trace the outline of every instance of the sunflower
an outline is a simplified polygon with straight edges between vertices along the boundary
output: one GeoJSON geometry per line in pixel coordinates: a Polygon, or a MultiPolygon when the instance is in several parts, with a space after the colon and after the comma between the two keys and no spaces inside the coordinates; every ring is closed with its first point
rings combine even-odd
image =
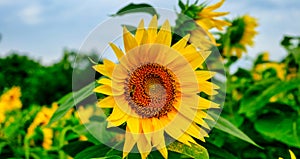
{"type": "Polygon", "coordinates": [[[228,51],[230,55],[235,55],[240,58],[243,52],[247,52],[246,46],[252,46],[254,45],[254,41],[253,40],[256,34],[258,34],[259,33],[255,30],[258,25],[257,20],[254,18],[248,15],[244,15],[243,17],[240,17],[234,20],[233,19],[232,25],[233,26],[229,27],[230,39],[230,46],[228,51]]]}
{"type": "MultiPolygon", "coordinates": [[[[232,25],[231,24],[230,22],[224,20],[216,19],[218,17],[224,16],[230,13],[228,12],[215,12],[213,11],[221,7],[225,1],[226,0],[221,0],[221,1],[213,5],[205,7],[203,7],[198,14],[197,18],[195,20],[198,25],[204,30],[209,37],[213,43],[214,44],[216,44],[215,38],[213,36],[209,31],[211,29],[215,28],[221,31],[223,30],[223,27],[228,26],[232,25]]],[[[197,29],[191,32],[192,37],[197,35],[198,32],[199,34],[199,29],[197,29]]]]}
{"type": "Polygon", "coordinates": [[[209,95],[213,95],[217,94],[218,86],[208,81],[215,73],[205,70],[199,69],[211,52],[198,50],[194,45],[186,43],[190,40],[188,34],[172,46],[171,44],[172,38],[170,23],[166,20],[158,31],[157,28],[157,17],[154,16],[146,30],[142,19],[134,35],[132,35],[124,26],[123,33],[123,39],[125,51],[123,51],[113,43],[109,44],[120,62],[116,64],[107,59],[103,59],[103,64],[92,66],[95,70],[105,76],[97,81],[100,85],[94,89],[94,92],[108,95],[96,104],[102,108],[113,108],[112,112],[107,119],[108,123],[108,127],[116,127],[126,123],[126,127],[125,140],[123,150],[123,157],[126,157],[136,143],[142,158],[146,158],[151,151],[152,147],[156,147],[165,159],[168,155],[164,134],[165,133],[174,139],[187,145],[198,144],[192,137],[203,141],[208,135],[206,130],[210,129],[204,118],[213,120],[205,111],[210,108],[219,108],[219,105],[197,95],[200,91],[209,95]]]}
{"type": "MultiPolygon", "coordinates": [[[[34,135],[36,128],[39,127],[41,128],[43,135],[43,140],[42,147],[46,149],[48,149],[51,147],[52,143],[53,135],[53,131],[51,128],[45,127],[48,123],[49,122],[51,117],[54,113],[58,107],[58,104],[54,102],[50,108],[44,106],[41,109],[37,114],[35,118],[28,128],[26,136],[29,136],[27,137],[34,135]]],[[[34,143],[33,139],[32,142],[33,143],[34,143]]]]}
{"type": "Polygon", "coordinates": [[[287,73],[286,69],[286,65],[283,63],[274,62],[270,61],[269,57],[269,53],[267,52],[265,52],[259,56],[255,66],[254,65],[253,72],[253,79],[256,80],[260,80],[262,79],[264,74],[268,73],[270,74],[266,74],[269,76],[274,76],[273,75],[273,74],[278,77],[279,79],[284,80],[286,79],[286,75],[287,73]],[[274,73],[271,75],[270,73],[274,73]],[[275,70],[275,74],[274,72],[275,70]]]}

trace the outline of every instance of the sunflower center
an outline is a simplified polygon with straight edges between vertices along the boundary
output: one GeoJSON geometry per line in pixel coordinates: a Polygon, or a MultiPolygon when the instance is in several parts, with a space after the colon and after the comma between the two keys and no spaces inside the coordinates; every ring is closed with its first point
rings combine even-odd
{"type": "Polygon", "coordinates": [[[174,74],[167,68],[159,64],[153,63],[151,64],[146,64],[139,67],[135,70],[129,75],[129,79],[126,80],[125,92],[125,96],[131,108],[141,117],[146,118],[156,117],[158,118],[166,114],[172,110],[176,97],[176,79],[174,74]]]}

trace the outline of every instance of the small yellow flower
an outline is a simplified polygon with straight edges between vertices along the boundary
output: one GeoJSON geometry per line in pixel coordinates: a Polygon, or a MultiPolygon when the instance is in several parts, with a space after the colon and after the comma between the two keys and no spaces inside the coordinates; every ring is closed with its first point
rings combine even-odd
{"type": "Polygon", "coordinates": [[[50,119],[58,107],[59,106],[55,103],[53,103],[51,108],[45,107],[45,106],[38,112],[30,126],[28,127],[27,131],[27,135],[31,135],[33,134],[36,127],[41,126],[46,126],[50,120],[50,119]]]}
{"type": "Polygon", "coordinates": [[[20,99],[21,95],[21,91],[20,87],[12,87],[12,88],[3,94],[0,98],[0,109],[2,109],[6,111],[10,111],[16,109],[20,109],[22,107],[22,103],[20,99]]]}
{"type": "Polygon", "coordinates": [[[269,52],[265,52],[263,53],[262,54],[262,61],[269,61],[270,60],[269,57],[269,52]]]}
{"type": "Polygon", "coordinates": [[[52,142],[53,136],[53,130],[50,128],[48,128],[44,127],[43,129],[42,127],[43,136],[43,140],[42,147],[47,150],[48,149],[50,149],[52,145],[53,141],[52,142]]]}
{"type": "Polygon", "coordinates": [[[93,106],[89,106],[83,107],[85,106],[79,106],[77,110],[76,117],[80,118],[80,123],[84,124],[90,122],[90,119],[89,118],[93,115],[95,111],[93,106]]]}
{"type": "MultiPolygon", "coordinates": [[[[215,10],[221,7],[225,1],[226,0],[221,0],[221,1],[213,5],[205,7],[198,13],[198,18],[196,19],[195,20],[198,25],[204,30],[214,44],[216,44],[215,39],[211,33],[210,34],[209,30],[215,28],[221,31],[225,26],[229,26],[232,24],[229,22],[224,20],[216,19],[217,18],[229,14],[229,12],[215,12],[215,10]]],[[[195,34],[196,36],[196,32],[191,32],[192,38],[195,34]]]]}
{"type": "Polygon", "coordinates": [[[254,45],[254,41],[253,40],[255,36],[258,32],[255,30],[258,25],[257,20],[254,18],[248,15],[244,15],[244,16],[238,18],[234,20],[233,19],[232,26],[229,27],[228,30],[230,34],[230,42],[229,46],[225,44],[224,49],[225,54],[235,55],[236,56],[240,58],[241,57],[243,52],[247,52],[246,46],[252,46],[254,45]]]}
{"type": "Polygon", "coordinates": [[[214,95],[218,93],[215,89],[220,87],[208,81],[215,73],[205,70],[198,70],[210,53],[211,52],[198,50],[194,45],[188,44],[189,38],[189,34],[171,46],[172,37],[170,23],[166,20],[161,28],[157,31],[157,18],[155,15],[149,25],[148,29],[144,29],[144,20],[141,21],[134,36],[124,27],[123,37],[125,50],[124,52],[114,44],[110,44],[120,62],[116,64],[105,58],[102,64],[95,65],[94,69],[106,77],[97,81],[100,85],[94,89],[94,92],[108,95],[96,104],[102,108],[114,108],[108,119],[108,127],[115,127],[127,122],[123,152],[123,157],[126,157],[136,143],[139,151],[143,159],[147,157],[153,147],[157,148],[164,158],[168,158],[164,135],[166,133],[171,137],[187,145],[198,144],[191,136],[204,141],[204,137],[208,137],[207,133],[203,128],[209,129],[208,125],[204,120],[204,118],[213,120],[205,111],[210,108],[219,108],[219,105],[197,95],[200,91],[210,95],[214,95]]]}
{"type": "Polygon", "coordinates": [[[286,79],[285,78],[286,72],[286,68],[285,64],[281,63],[271,62],[267,62],[269,63],[264,63],[258,64],[255,66],[253,76],[255,80],[261,80],[262,78],[262,74],[265,70],[270,69],[274,69],[276,72],[277,77],[282,80],[286,79]]]}

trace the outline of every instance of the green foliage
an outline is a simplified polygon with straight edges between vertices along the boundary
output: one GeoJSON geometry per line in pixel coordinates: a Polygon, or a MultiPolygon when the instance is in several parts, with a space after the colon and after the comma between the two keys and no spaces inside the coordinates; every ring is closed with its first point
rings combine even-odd
{"type": "Polygon", "coordinates": [[[138,4],[131,3],[126,6],[122,8],[118,11],[117,12],[117,13],[110,16],[119,16],[132,13],[147,13],[153,16],[156,15],[158,16],[158,13],[156,11],[151,5],[143,3],[139,4],[138,4]]]}
{"type": "Polygon", "coordinates": [[[192,146],[190,147],[182,143],[176,141],[167,146],[169,151],[173,151],[178,153],[183,154],[189,157],[197,159],[208,159],[209,157],[207,150],[203,146],[192,144],[192,146]]]}
{"type": "Polygon", "coordinates": [[[269,102],[270,98],[280,93],[292,90],[299,87],[300,86],[298,78],[287,81],[281,81],[276,78],[274,79],[268,79],[258,83],[250,87],[249,88],[247,92],[245,92],[245,98],[243,98],[239,111],[239,113],[245,113],[247,117],[257,116],[256,112],[259,110],[269,102]],[[261,94],[257,97],[252,95],[257,93],[259,92],[261,94]]]}
{"type": "Polygon", "coordinates": [[[4,88],[9,88],[13,86],[20,86],[22,90],[22,100],[24,103],[39,104],[41,105],[46,104],[50,104],[54,101],[58,100],[65,94],[71,91],[72,72],[71,61],[67,58],[70,56],[75,56],[67,52],[66,51],[63,58],[60,62],[56,63],[51,66],[42,66],[39,62],[32,60],[26,56],[22,56],[17,54],[13,54],[8,56],[4,58],[0,58],[0,90],[4,90],[4,88]]]}
{"type": "Polygon", "coordinates": [[[75,106],[75,104],[80,102],[90,96],[93,92],[94,91],[92,91],[95,86],[95,83],[92,82],[92,83],[86,86],[78,91],[71,93],[68,94],[63,97],[62,98],[58,103],[61,104],[61,105],[54,114],[51,118],[49,125],[50,125],[58,120],[64,116],[69,110],[75,106]]]}
{"type": "MultiPolygon", "coordinates": [[[[236,137],[249,143],[261,148],[260,146],[256,144],[256,143],[240,130],[234,125],[228,121],[224,118],[222,117],[220,117],[216,120],[218,120],[215,126],[215,128],[225,132],[236,137]]],[[[211,115],[216,118],[217,118],[217,115],[212,113],[211,115]]]]}

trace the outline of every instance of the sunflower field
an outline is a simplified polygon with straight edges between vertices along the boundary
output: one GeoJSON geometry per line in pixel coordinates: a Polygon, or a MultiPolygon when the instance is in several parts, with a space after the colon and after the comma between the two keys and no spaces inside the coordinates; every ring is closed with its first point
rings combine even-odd
{"type": "Polygon", "coordinates": [[[161,159],[193,158],[200,159],[293,159],[300,156],[300,35],[284,36],[278,43],[286,52],[286,56],[280,61],[272,61],[269,57],[273,52],[260,52],[247,69],[234,65],[248,55],[247,47],[255,47],[254,37],[258,35],[259,18],[247,14],[231,19],[225,17],[231,13],[218,11],[226,1],[222,0],[214,4],[198,1],[191,3],[179,0],[174,23],[164,14],[159,14],[160,9],[145,3],[130,3],[111,16],[118,18],[129,15],[143,14],[146,18],[136,16],[136,21],[132,24],[127,21],[122,21],[122,26],[117,27],[122,31],[121,40],[107,41],[107,48],[110,52],[107,57],[94,52],[84,53],[65,50],[60,61],[47,66],[26,56],[19,55],[18,52],[0,58],[0,158],[51,159],[90,159],[120,159],[124,158],[161,159]]]}

